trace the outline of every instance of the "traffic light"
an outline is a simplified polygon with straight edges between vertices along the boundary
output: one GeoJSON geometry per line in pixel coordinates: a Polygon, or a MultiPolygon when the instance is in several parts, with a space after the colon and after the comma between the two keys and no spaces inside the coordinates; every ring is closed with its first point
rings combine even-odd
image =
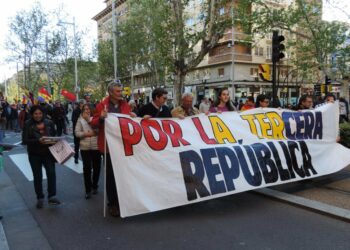
{"type": "Polygon", "coordinates": [[[261,64],[257,67],[259,67],[259,74],[260,78],[264,81],[266,81],[270,82],[271,80],[271,76],[270,65],[266,64],[261,64]]]}
{"type": "Polygon", "coordinates": [[[272,60],[273,62],[277,62],[281,60],[280,59],[284,58],[285,56],[283,52],[285,49],[285,47],[283,43],[282,43],[285,39],[283,35],[278,35],[278,31],[273,31],[272,44],[272,60]]]}
{"type": "Polygon", "coordinates": [[[128,97],[131,96],[131,88],[129,87],[124,87],[123,91],[123,95],[128,96],[128,97]]]}
{"type": "Polygon", "coordinates": [[[326,75],[325,78],[325,84],[328,85],[332,83],[330,82],[332,82],[330,78],[326,75]]]}

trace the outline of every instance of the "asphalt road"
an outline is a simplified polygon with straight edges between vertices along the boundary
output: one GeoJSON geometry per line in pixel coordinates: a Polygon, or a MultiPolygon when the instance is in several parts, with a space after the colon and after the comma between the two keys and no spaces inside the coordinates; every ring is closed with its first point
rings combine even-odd
{"type": "MultiPolygon", "coordinates": [[[[103,196],[102,191],[90,200],[84,200],[83,176],[66,167],[57,165],[56,169],[58,198],[64,203],[57,207],[50,207],[46,204],[43,210],[37,210],[35,206],[36,200],[33,185],[7,155],[25,153],[25,148],[18,148],[8,152],[5,158],[5,172],[14,187],[13,192],[17,192],[22,200],[26,210],[22,210],[10,203],[1,204],[12,197],[1,197],[0,202],[0,207],[7,207],[0,212],[5,216],[2,222],[10,249],[33,249],[37,230],[41,231],[48,244],[43,244],[41,249],[194,249],[326,249],[350,249],[350,224],[346,222],[284,203],[250,192],[242,193],[204,202],[124,219],[119,218],[103,217],[103,196]],[[37,228],[28,226],[26,237],[27,244],[23,244],[20,234],[14,232],[13,228],[27,222],[15,219],[25,211],[31,216],[37,224],[37,228]]],[[[13,136],[12,140],[18,140],[17,136],[13,136]]],[[[102,187],[103,176],[100,177],[102,187]]]]}

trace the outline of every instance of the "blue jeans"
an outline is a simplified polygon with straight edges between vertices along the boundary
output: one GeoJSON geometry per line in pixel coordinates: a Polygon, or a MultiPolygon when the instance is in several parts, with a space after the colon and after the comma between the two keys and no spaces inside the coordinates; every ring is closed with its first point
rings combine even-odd
{"type": "Polygon", "coordinates": [[[37,199],[43,199],[44,197],[42,185],[42,166],[44,166],[46,173],[48,185],[48,198],[50,198],[56,195],[56,182],[55,165],[55,161],[52,155],[48,155],[46,156],[40,155],[28,154],[29,161],[32,169],[34,180],[34,188],[36,193],[37,199]]]}

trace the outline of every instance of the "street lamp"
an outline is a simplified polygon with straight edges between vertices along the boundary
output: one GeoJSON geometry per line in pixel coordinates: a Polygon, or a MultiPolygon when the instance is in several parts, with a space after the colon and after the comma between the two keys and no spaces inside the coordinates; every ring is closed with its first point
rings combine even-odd
{"type": "Polygon", "coordinates": [[[76,34],[75,17],[73,17],[73,21],[72,23],[68,22],[59,21],[58,26],[62,26],[62,24],[73,25],[74,46],[74,50],[75,68],[75,85],[76,99],[78,102],[79,98],[78,80],[77,59],[77,51],[76,34]]]}

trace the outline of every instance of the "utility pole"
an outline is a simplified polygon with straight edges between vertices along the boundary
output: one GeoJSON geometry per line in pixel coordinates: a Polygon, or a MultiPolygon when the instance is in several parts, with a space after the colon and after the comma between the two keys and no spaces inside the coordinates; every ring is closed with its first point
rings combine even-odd
{"type": "Polygon", "coordinates": [[[115,81],[118,79],[117,72],[117,29],[116,24],[117,22],[116,17],[115,0],[112,0],[112,24],[113,42],[113,49],[114,67],[114,79],[115,81]]]}
{"type": "Polygon", "coordinates": [[[47,78],[48,84],[47,82],[47,87],[48,93],[51,95],[52,94],[51,89],[51,81],[50,70],[49,63],[48,46],[48,38],[47,33],[45,39],[46,55],[46,66],[47,78]]]}
{"type": "Polygon", "coordinates": [[[235,93],[234,76],[234,68],[235,52],[235,48],[234,43],[235,45],[234,38],[234,4],[234,0],[232,0],[231,15],[232,20],[231,37],[232,42],[231,43],[231,53],[232,51],[231,57],[232,55],[231,62],[231,76],[230,76],[232,84],[232,92],[231,90],[232,96],[232,101],[235,101],[235,93]]]}

